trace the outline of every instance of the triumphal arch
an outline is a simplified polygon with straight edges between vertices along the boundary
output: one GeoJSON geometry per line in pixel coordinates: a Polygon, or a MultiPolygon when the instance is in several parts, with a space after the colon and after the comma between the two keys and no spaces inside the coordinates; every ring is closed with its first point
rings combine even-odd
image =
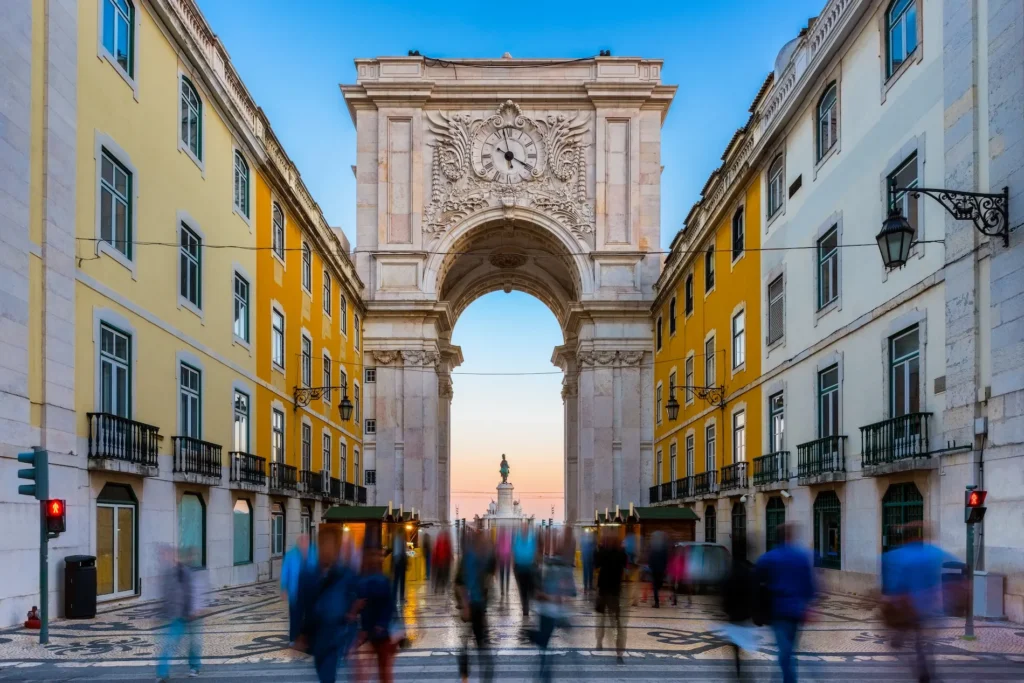
{"type": "MultiPolygon", "coordinates": [[[[453,394],[452,370],[462,361],[461,351],[449,341],[457,317],[477,297],[496,290],[528,292],[548,305],[560,323],[564,342],[553,350],[552,360],[564,373],[566,519],[573,523],[593,520],[595,510],[643,502],[652,477],[653,405],[652,288],[660,270],[661,128],[676,87],[661,85],[661,60],[604,57],[582,60],[529,60],[506,58],[444,61],[415,56],[356,60],[357,83],[341,88],[357,130],[357,268],[365,286],[367,308],[362,349],[367,372],[359,377],[364,413],[375,429],[365,435],[363,459],[374,501],[417,510],[425,521],[447,521],[449,516],[450,405],[453,394]]],[[[501,392],[501,377],[494,377],[494,392],[501,392]]]]}

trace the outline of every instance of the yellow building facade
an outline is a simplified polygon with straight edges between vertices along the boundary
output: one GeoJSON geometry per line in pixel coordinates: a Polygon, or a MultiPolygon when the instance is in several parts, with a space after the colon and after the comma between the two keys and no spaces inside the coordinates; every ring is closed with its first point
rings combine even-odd
{"type": "MultiPolygon", "coordinates": [[[[760,292],[761,185],[756,177],[724,179],[716,172],[707,182],[701,198],[688,215],[686,226],[674,239],[657,286],[657,298],[652,309],[655,332],[655,448],[650,496],[652,503],[689,506],[698,514],[697,539],[724,543],[733,532],[745,527],[746,497],[753,479],[753,461],[761,455],[762,407],[759,388],[761,311],[760,292]]],[[[744,143],[741,130],[725,152],[724,162],[744,143]]]]}

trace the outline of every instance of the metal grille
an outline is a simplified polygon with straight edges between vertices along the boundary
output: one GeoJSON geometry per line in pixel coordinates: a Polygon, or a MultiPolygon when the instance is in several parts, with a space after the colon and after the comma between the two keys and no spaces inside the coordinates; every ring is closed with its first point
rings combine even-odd
{"type": "Polygon", "coordinates": [[[841,569],[841,506],[837,494],[833,491],[825,491],[818,494],[814,504],[814,556],[815,566],[827,568],[841,569]]]}
{"type": "MultiPolygon", "coordinates": [[[[923,497],[913,483],[894,484],[888,488],[883,498],[882,537],[882,549],[884,553],[910,539],[905,535],[904,526],[910,523],[923,521],[923,497]]],[[[920,529],[912,533],[919,535],[920,529]]]]}
{"type": "Polygon", "coordinates": [[[782,543],[782,528],[785,523],[786,512],[784,502],[780,496],[771,497],[766,506],[766,551],[772,549],[782,543]]]}

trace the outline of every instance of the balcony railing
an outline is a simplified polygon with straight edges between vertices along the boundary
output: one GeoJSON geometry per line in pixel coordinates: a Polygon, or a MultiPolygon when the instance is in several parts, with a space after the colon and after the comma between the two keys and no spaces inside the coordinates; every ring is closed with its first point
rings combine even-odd
{"type": "Polygon", "coordinates": [[[356,486],[356,503],[358,504],[365,505],[367,502],[367,491],[366,487],[362,486],[356,486]]]}
{"type": "Polygon", "coordinates": [[[330,490],[328,497],[333,500],[338,501],[342,500],[342,493],[343,487],[340,478],[330,477],[329,481],[330,485],[330,490]]]}
{"type": "Polygon", "coordinates": [[[262,487],[266,482],[265,459],[248,453],[235,451],[229,453],[230,463],[230,481],[233,482],[249,484],[262,487]]]}
{"type": "Polygon", "coordinates": [[[173,472],[178,473],[193,474],[220,480],[222,476],[222,449],[220,445],[185,436],[173,436],[172,440],[173,448],[173,472]]]}
{"type": "Polygon", "coordinates": [[[862,466],[870,466],[893,462],[910,458],[925,457],[929,456],[928,439],[928,420],[932,413],[912,413],[861,427],[862,443],[862,466]]]}
{"type": "Polygon", "coordinates": [[[661,501],[665,501],[673,499],[673,482],[669,481],[670,482],[665,482],[660,485],[661,489],[660,496],[661,501]]]}
{"type": "Polygon", "coordinates": [[[744,489],[748,487],[747,462],[739,462],[729,465],[723,466],[721,470],[721,490],[744,489]]]}
{"type": "Polygon", "coordinates": [[[158,431],[157,427],[107,413],[88,413],[89,430],[88,439],[88,456],[94,458],[106,458],[154,467],[158,467],[158,431]]]}
{"type": "Polygon", "coordinates": [[[652,504],[662,502],[661,495],[661,485],[655,485],[650,487],[649,492],[650,503],[652,504]]]}
{"type": "Polygon", "coordinates": [[[847,438],[844,434],[822,438],[814,441],[798,445],[798,477],[809,477],[828,473],[845,472],[845,443],[847,438]]]}
{"type": "Polygon", "coordinates": [[[694,475],[694,495],[698,496],[712,493],[718,491],[717,480],[717,471],[713,471],[701,473],[694,475]]]}
{"type": "Polygon", "coordinates": [[[270,465],[270,480],[269,489],[273,490],[292,491],[297,491],[297,471],[296,467],[273,461],[270,465]]]}
{"type": "Polygon", "coordinates": [[[343,500],[349,502],[355,502],[357,494],[356,490],[357,486],[353,483],[349,482],[344,482],[343,487],[343,500]]]}
{"type": "Polygon", "coordinates": [[[299,471],[298,489],[300,493],[310,496],[320,497],[324,492],[323,478],[321,473],[303,469],[299,471]]]}
{"type": "Polygon", "coordinates": [[[780,451],[755,458],[753,462],[753,482],[755,486],[765,485],[771,483],[789,481],[789,451],[780,451]]]}
{"type": "Polygon", "coordinates": [[[675,498],[679,499],[694,496],[694,476],[688,476],[675,480],[675,498]]]}

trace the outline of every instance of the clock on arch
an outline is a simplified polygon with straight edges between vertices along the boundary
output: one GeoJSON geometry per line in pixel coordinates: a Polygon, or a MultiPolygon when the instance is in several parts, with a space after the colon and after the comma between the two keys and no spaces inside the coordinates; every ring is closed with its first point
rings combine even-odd
{"type": "Polygon", "coordinates": [[[540,175],[540,141],[529,131],[510,125],[495,129],[478,143],[474,160],[478,175],[488,180],[502,184],[516,184],[540,175]]]}

